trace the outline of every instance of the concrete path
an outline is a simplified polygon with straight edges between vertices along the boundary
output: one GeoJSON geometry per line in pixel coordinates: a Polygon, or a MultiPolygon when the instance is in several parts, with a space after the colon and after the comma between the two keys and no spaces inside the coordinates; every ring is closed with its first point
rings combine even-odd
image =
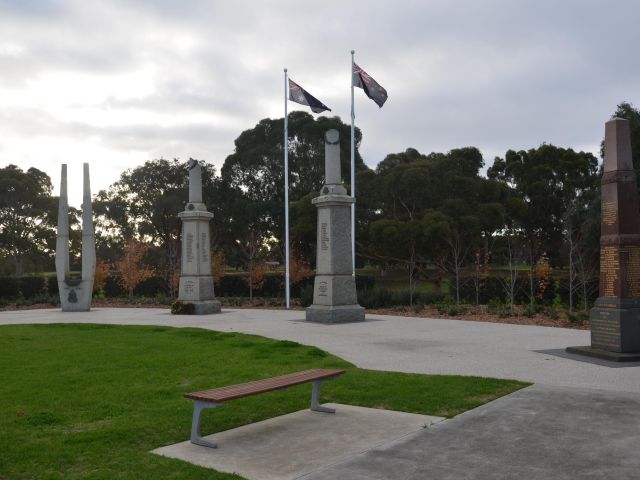
{"type": "Polygon", "coordinates": [[[640,479],[640,459],[637,453],[637,446],[640,441],[640,398],[634,394],[540,386],[535,385],[522,390],[419,432],[400,441],[374,449],[304,478],[308,480],[386,480],[390,479],[419,480],[429,479],[446,480],[474,479],[485,480],[572,480],[581,479],[614,480],[629,480],[640,479]]]}
{"type": "Polygon", "coordinates": [[[398,441],[392,442],[302,477],[315,480],[326,479],[502,479],[640,479],[640,456],[636,453],[640,440],[640,363],[613,364],[565,354],[564,347],[589,344],[589,332],[556,328],[372,315],[364,323],[327,326],[302,322],[303,311],[224,310],[222,314],[203,317],[171,316],[167,311],[152,309],[96,309],[87,313],[64,314],[58,310],[42,310],[0,313],[0,324],[65,322],[179,326],[250,333],[318,346],[361,367],[382,370],[440,374],[477,375],[531,381],[535,385],[443,422],[398,441]]]}
{"type": "Polygon", "coordinates": [[[369,315],[364,323],[329,325],[305,323],[303,311],[224,309],[222,314],[203,316],[174,316],[162,309],[95,309],[90,312],[69,314],[56,310],[29,310],[14,312],[0,312],[0,324],[28,323],[77,322],[195,327],[217,330],[250,333],[278,339],[285,339],[319,347],[349,361],[362,368],[416,373],[470,375],[515,379],[546,385],[575,387],[640,393],[640,363],[616,364],[563,353],[566,346],[589,345],[589,331],[544,327],[451,320],[369,315]]]}
{"type": "Polygon", "coordinates": [[[157,449],[153,453],[182,460],[224,472],[237,473],[250,480],[294,480],[380,446],[405,437],[439,422],[444,418],[400,412],[329,403],[324,405],[336,410],[335,414],[330,414],[303,410],[204,437],[219,444],[215,449],[195,445],[187,441],[157,449]]]}

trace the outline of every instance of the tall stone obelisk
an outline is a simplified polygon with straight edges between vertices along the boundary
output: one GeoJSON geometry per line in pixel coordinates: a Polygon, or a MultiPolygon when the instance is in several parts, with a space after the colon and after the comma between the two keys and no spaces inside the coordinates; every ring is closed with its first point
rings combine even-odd
{"type": "Polygon", "coordinates": [[[601,228],[599,297],[590,313],[591,327],[591,347],[569,347],[567,351],[618,361],[631,361],[640,360],[640,213],[638,199],[637,182],[632,160],[629,121],[619,118],[614,118],[605,124],[605,137],[603,175],[601,183],[601,228]]]}
{"type": "Polygon", "coordinates": [[[195,306],[195,314],[206,314],[219,313],[221,309],[220,302],[215,300],[211,263],[210,246],[210,228],[209,223],[214,214],[207,211],[202,199],[201,165],[196,160],[189,160],[188,164],[189,172],[189,200],[184,211],[178,214],[182,222],[182,246],[181,271],[178,300],[191,303],[195,306]]]}
{"type": "Polygon", "coordinates": [[[358,306],[355,279],[352,274],[351,227],[350,207],[355,200],[348,195],[342,183],[340,163],[339,132],[332,128],[325,133],[325,184],[321,190],[321,195],[311,202],[318,208],[317,239],[317,256],[313,303],[306,311],[306,321],[326,323],[340,323],[365,320],[365,308],[358,306]]]}
{"type": "Polygon", "coordinates": [[[96,264],[95,239],[92,211],[89,170],[89,163],[83,163],[83,170],[82,238],[82,273],[80,279],[71,279],[69,268],[69,225],[67,187],[67,165],[63,164],[61,170],[61,182],[59,202],[57,239],[56,240],[56,256],[55,261],[62,311],[68,312],[79,311],[89,311],[91,303],[96,264]]]}

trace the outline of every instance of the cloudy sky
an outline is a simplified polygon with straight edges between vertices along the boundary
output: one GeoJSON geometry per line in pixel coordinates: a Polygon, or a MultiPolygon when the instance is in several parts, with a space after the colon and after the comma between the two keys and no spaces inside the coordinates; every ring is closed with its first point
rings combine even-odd
{"type": "Polygon", "coordinates": [[[356,62],[389,91],[389,99],[381,110],[360,91],[356,92],[356,123],[363,131],[362,156],[373,167],[387,154],[413,147],[425,153],[472,145],[480,148],[488,165],[508,149],[528,149],[545,142],[597,153],[606,121],[622,100],[640,105],[640,64],[638,60],[640,4],[637,0],[470,0],[375,1],[113,0],[0,0],[0,167],[13,163],[25,169],[34,166],[47,172],[58,187],[60,163],[69,163],[70,202],[80,206],[82,162],[90,162],[94,193],[116,181],[122,171],[155,158],[199,158],[220,166],[233,149],[234,138],[263,118],[283,116],[283,67],[287,67],[292,78],[348,122],[350,107],[350,49],[356,49],[356,62]]]}

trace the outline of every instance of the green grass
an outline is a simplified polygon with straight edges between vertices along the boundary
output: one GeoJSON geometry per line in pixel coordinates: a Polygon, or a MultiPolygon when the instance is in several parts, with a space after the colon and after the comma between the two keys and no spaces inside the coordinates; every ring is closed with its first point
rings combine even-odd
{"type": "MultiPolygon", "coordinates": [[[[151,449],[189,439],[192,404],[181,396],[186,392],[263,378],[315,367],[340,367],[348,369],[347,374],[324,385],[322,400],[443,416],[452,416],[523,387],[523,382],[470,377],[414,375],[362,370],[317,348],[241,334],[162,327],[133,327],[67,324],[0,326],[0,480],[36,478],[59,479],[114,479],[133,478],[228,479],[237,477],[151,454],[151,449]]],[[[310,385],[302,385],[283,392],[276,392],[234,401],[203,416],[202,434],[209,434],[309,407],[310,385]]]]}

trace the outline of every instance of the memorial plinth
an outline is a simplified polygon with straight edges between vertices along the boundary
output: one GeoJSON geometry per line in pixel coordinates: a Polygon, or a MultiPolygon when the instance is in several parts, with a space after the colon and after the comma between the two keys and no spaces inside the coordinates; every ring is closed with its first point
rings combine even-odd
{"type": "Polygon", "coordinates": [[[67,187],[67,165],[63,164],[61,170],[61,182],[59,204],[55,262],[62,312],[90,311],[96,264],[95,241],[90,187],[89,164],[84,162],[83,169],[82,237],[82,255],[81,259],[82,271],[80,278],[71,278],[69,264],[69,221],[67,187]]]}
{"type": "Polygon", "coordinates": [[[355,279],[352,272],[351,231],[351,206],[354,201],[347,193],[341,182],[340,165],[339,132],[332,129],[325,133],[325,184],[321,191],[321,195],[311,202],[318,208],[316,277],[315,275],[313,304],[306,309],[306,321],[325,323],[341,323],[365,320],[365,310],[357,302],[355,279]]]}
{"type": "Polygon", "coordinates": [[[195,305],[194,314],[206,314],[219,313],[221,309],[220,302],[215,299],[214,289],[211,265],[210,244],[210,228],[209,223],[214,214],[207,211],[202,199],[201,165],[194,161],[189,161],[189,200],[184,211],[178,214],[182,222],[182,244],[181,271],[178,300],[195,305]]]}
{"type": "Polygon", "coordinates": [[[629,123],[626,119],[615,118],[606,123],[603,174],[601,185],[601,228],[599,297],[590,313],[591,327],[591,346],[569,347],[566,351],[617,361],[640,361],[640,215],[636,177],[632,162],[629,123]]]}

